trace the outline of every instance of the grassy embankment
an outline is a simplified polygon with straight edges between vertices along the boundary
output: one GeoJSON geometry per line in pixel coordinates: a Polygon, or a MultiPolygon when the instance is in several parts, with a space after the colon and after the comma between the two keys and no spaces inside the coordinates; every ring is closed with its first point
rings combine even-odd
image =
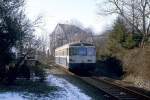
{"type": "Polygon", "coordinates": [[[121,79],[122,80],[133,84],[137,87],[138,87],[150,90],[150,46],[146,46],[145,48],[136,48],[128,50],[124,49],[119,50],[113,55],[112,56],[114,57],[106,56],[102,57],[97,59],[99,59],[99,61],[97,65],[97,73],[99,73],[99,75],[105,76],[117,79],[121,79]]]}

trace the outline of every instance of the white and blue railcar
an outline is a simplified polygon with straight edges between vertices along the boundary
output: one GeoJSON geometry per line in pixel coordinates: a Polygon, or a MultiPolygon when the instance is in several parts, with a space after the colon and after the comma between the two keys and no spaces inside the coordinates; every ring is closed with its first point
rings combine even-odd
{"type": "Polygon", "coordinates": [[[96,52],[95,47],[94,45],[89,43],[78,42],[76,43],[70,43],[62,46],[55,49],[55,63],[64,67],[68,69],[75,70],[87,70],[85,71],[93,70],[96,62],[96,52]]]}

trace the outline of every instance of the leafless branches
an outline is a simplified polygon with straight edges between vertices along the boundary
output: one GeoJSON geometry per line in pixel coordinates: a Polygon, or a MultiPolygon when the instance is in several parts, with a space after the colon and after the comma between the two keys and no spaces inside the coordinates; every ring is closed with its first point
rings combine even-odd
{"type": "Polygon", "coordinates": [[[137,32],[143,34],[143,39],[141,45],[143,45],[145,40],[148,36],[150,33],[150,1],[148,0],[107,0],[107,3],[104,3],[107,5],[103,11],[104,12],[98,13],[101,14],[101,13],[108,14],[118,14],[118,15],[123,17],[125,20],[130,26],[132,30],[132,33],[137,32]],[[109,8],[108,6],[109,4],[109,8]]]}

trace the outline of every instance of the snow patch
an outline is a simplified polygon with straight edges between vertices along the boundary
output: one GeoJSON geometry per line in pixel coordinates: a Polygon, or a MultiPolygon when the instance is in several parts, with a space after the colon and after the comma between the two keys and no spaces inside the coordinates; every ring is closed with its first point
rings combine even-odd
{"type": "Polygon", "coordinates": [[[63,89],[59,91],[55,94],[57,94],[61,97],[57,98],[57,100],[91,100],[92,98],[83,93],[80,89],[72,84],[66,80],[62,78],[56,77],[58,76],[50,75],[49,75],[47,79],[47,82],[51,84],[50,85],[58,86],[59,87],[63,89]]]}
{"type": "Polygon", "coordinates": [[[91,100],[92,98],[85,94],[76,86],[75,86],[66,80],[62,78],[52,75],[49,75],[47,78],[47,83],[51,86],[56,86],[61,88],[57,90],[59,91],[53,92],[55,93],[50,93],[49,97],[37,97],[33,94],[21,92],[8,92],[0,93],[0,100],[32,100],[30,99],[35,100],[35,99],[38,100],[91,100]]]}

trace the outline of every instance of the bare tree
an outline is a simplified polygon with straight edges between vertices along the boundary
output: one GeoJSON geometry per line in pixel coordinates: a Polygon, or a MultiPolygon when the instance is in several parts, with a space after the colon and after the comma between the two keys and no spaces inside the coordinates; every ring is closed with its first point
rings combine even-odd
{"type": "Polygon", "coordinates": [[[90,40],[88,41],[94,44],[97,42],[94,40],[94,35],[95,35],[93,30],[90,28],[86,28],[85,31],[88,32],[86,33],[90,35],[90,40]]]}
{"type": "Polygon", "coordinates": [[[150,29],[149,31],[150,25],[150,19],[149,21],[150,15],[150,1],[148,0],[107,0],[107,5],[109,5],[109,8],[106,8],[102,10],[105,11],[101,13],[110,14],[117,14],[122,16],[125,20],[131,27],[132,29],[132,33],[135,33],[135,31],[139,33],[143,34],[143,38],[141,42],[141,47],[145,46],[144,45],[145,40],[147,39],[149,34],[150,34],[150,29]]]}
{"type": "Polygon", "coordinates": [[[80,41],[93,43],[93,33],[91,29],[80,28],[80,24],[79,27],[75,25],[69,24],[58,24],[52,33],[51,32],[49,39],[50,37],[49,41],[50,39],[50,49],[51,55],[54,55],[54,52],[55,48],[56,48],[63,45],[67,43],[75,42],[79,42],[80,41]]]}

